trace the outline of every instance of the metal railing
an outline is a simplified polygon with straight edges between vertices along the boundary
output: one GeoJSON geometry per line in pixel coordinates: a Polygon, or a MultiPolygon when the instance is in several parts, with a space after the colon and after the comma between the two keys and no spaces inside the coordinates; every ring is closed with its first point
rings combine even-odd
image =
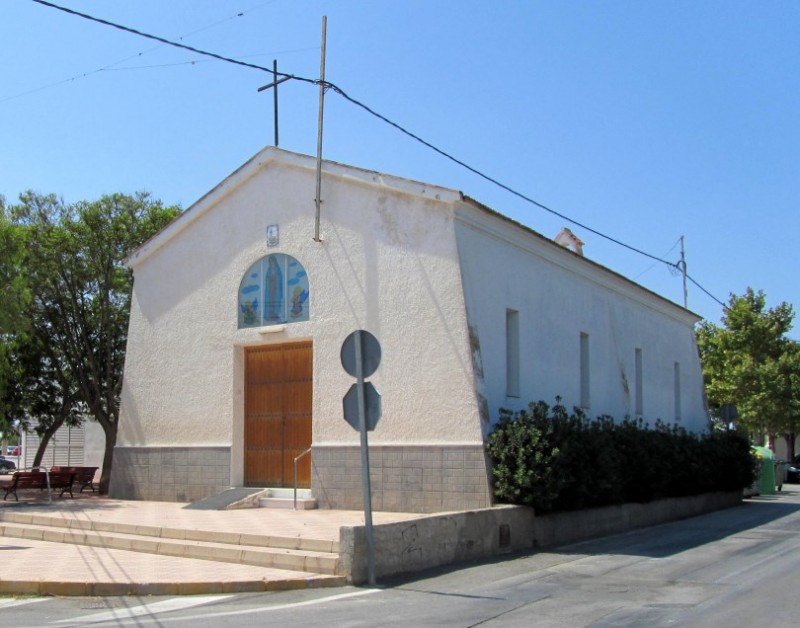
{"type": "Polygon", "coordinates": [[[294,496],[293,507],[296,511],[297,507],[297,475],[298,461],[302,458],[311,453],[312,449],[313,448],[309,448],[294,458],[293,463],[294,478],[293,489],[294,490],[293,494],[294,496]]]}

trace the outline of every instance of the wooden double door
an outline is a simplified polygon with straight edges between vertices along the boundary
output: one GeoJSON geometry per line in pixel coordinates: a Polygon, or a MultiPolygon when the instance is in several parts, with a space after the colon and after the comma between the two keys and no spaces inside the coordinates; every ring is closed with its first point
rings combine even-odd
{"type": "MultiPolygon", "coordinates": [[[[312,439],[312,343],[309,341],[250,348],[245,351],[245,409],[244,478],[246,486],[271,487],[293,487],[294,459],[310,447],[312,439]]],[[[298,461],[298,487],[309,488],[311,477],[310,453],[298,461]]]]}

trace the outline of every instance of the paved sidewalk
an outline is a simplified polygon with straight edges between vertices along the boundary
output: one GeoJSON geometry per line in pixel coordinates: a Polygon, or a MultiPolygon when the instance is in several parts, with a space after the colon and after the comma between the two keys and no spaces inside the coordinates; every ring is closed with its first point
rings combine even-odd
{"type": "MultiPolygon", "coordinates": [[[[0,593],[71,595],[156,595],[273,590],[342,584],[334,579],[316,574],[236,564],[63,543],[0,536],[0,558],[4,566],[0,581],[0,593]]],[[[257,508],[223,511],[191,510],[181,503],[114,500],[83,493],[74,499],[54,497],[51,505],[42,499],[0,502],[0,517],[5,513],[40,514],[63,519],[67,523],[117,524],[199,531],[220,532],[327,541],[337,550],[340,526],[363,525],[364,517],[362,511],[296,510],[257,508]]],[[[422,515],[375,512],[372,517],[375,523],[409,520],[422,515]]]]}

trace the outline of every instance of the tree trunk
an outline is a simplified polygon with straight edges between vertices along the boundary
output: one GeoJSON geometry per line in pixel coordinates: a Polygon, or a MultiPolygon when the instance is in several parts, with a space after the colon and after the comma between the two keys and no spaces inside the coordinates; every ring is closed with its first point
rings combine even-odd
{"type": "Polygon", "coordinates": [[[786,443],[787,447],[787,461],[792,462],[795,456],[795,449],[796,433],[793,431],[784,434],[784,439],[786,443]]]}
{"type": "Polygon", "coordinates": [[[99,493],[104,495],[108,494],[110,482],[113,460],[113,456],[117,433],[117,425],[116,421],[106,421],[99,421],[104,431],[105,439],[104,456],[99,487],[99,493]]]}
{"type": "Polygon", "coordinates": [[[57,419],[57,420],[44,430],[44,431],[40,436],[40,442],[32,464],[33,468],[41,466],[41,462],[49,442],[58,429],[63,425],[65,418],[57,419]]]}

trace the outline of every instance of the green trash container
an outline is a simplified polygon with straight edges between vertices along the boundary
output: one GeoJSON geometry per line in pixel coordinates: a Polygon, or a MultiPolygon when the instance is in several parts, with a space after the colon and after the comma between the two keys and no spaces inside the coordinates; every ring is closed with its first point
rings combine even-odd
{"type": "Polygon", "coordinates": [[[760,462],[760,476],[758,482],[759,495],[776,495],[776,482],[774,458],[774,454],[769,448],[754,446],[751,448],[760,462]]]}

